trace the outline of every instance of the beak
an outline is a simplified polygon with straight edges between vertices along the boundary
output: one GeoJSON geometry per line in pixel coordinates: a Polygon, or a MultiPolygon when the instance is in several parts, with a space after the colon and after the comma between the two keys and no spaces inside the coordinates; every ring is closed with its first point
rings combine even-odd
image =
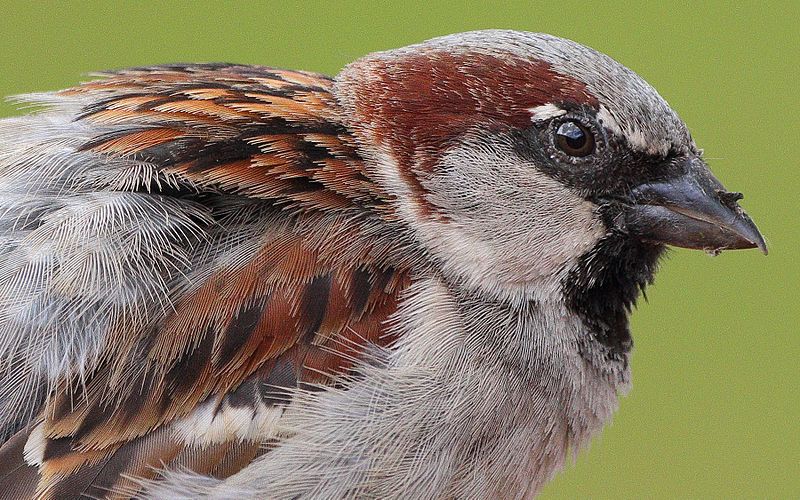
{"type": "Polygon", "coordinates": [[[634,203],[625,210],[625,219],[628,230],[643,240],[686,248],[713,251],[737,249],[759,248],[766,256],[767,246],[757,227],[736,202],[743,197],[740,193],[728,192],[699,158],[688,159],[686,171],[683,175],[663,182],[647,183],[637,187],[631,192],[634,203]]]}

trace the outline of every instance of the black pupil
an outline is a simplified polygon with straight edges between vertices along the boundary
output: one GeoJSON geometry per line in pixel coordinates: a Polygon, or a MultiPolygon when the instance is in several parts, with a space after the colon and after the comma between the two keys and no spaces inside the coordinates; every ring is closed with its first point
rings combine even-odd
{"type": "Polygon", "coordinates": [[[561,124],[557,131],[558,135],[562,136],[564,141],[568,147],[574,150],[581,150],[586,145],[587,139],[586,133],[574,122],[566,122],[561,124]]]}

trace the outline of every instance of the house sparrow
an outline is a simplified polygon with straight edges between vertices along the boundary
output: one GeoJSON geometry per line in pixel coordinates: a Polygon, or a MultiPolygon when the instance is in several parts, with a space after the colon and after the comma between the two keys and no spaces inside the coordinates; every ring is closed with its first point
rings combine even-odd
{"type": "Polygon", "coordinates": [[[665,244],[714,251],[766,246],[755,225],[708,170],[684,123],[651,86],[614,60],[578,43],[543,34],[493,30],[457,34],[359,59],[333,78],[307,72],[224,64],[173,65],[118,71],[65,91],[24,96],[19,100],[45,107],[34,114],[0,121],[0,435],[0,495],[4,498],[150,497],[189,498],[531,498],[608,420],[629,383],[630,335],[627,318],[641,290],[651,282],[665,244]]]}

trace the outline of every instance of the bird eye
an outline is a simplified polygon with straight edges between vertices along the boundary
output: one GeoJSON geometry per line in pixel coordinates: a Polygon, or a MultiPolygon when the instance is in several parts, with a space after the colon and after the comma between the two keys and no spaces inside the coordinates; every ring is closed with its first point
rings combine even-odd
{"type": "Polygon", "coordinates": [[[557,147],[570,156],[579,157],[583,157],[592,153],[595,148],[595,141],[593,135],[588,129],[578,122],[574,121],[564,121],[558,128],[555,133],[555,142],[557,147]]]}

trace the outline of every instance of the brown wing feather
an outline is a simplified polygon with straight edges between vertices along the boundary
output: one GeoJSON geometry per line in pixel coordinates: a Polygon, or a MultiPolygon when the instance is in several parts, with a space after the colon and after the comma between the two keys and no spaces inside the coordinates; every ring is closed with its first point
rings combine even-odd
{"type": "Polygon", "coordinates": [[[4,443],[0,449],[0,486],[0,499],[4,500],[9,499],[32,498],[36,491],[39,480],[39,474],[37,468],[26,463],[23,457],[24,447],[29,434],[28,430],[21,430],[4,443]]]}
{"type": "Polygon", "coordinates": [[[85,145],[85,149],[151,161],[166,171],[197,186],[214,187],[253,197],[271,198],[282,203],[307,208],[344,208],[356,203],[379,203],[382,195],[372,182],[368,181],[363,163],[357,155],[355,142],[337,118],[338,107],[330,93],[332,80],[324,75],[247,66],[198,65],[181,67],[159,67],[123,71],[63,92],[67,94],[97,96],[99,102],[87,107],[81,118],[87,122],[131,127],[96,138],[85,145]]]}
{"type": "MultiPolygon", "coordinates": [[[[122,476],[154,477],[154,468],[170,464],[221,477],[234,473],[263,451],[258,439],[233,435],[210,441],[189,442],[173,432],[173,424],[199,412],[256,411],[289,403],[292,389],[329,384],[348,372],[368,344],[386,345],[393,340],[386,332],[386,321],[396,308],[399,295],[410,283],[410,264],[395,253],[393,239],[382,233],[384,222],[375,209],[385,203],[385,196],[368,178],[355,141],[338,120],[329,78],[315,74],[246,66],[200,65],[136,69],[119,72],[61,93],[88,101],[78,120],[107,130],[84,143],[81,151],[146,162],[171,181],[164,186],[147,178],[123,183],[126,189],[189,198],[210,208],[218,236],[196,243],[204,249],[192,282],[169,297],[173,307],[137,330],[129,324],[110,325],[112,339],[97,368],[78,384],[66,379],[41,414],[40,433],[23,431],[0,449],[0,464],[9,461],[7,478],[31,473],[21,456],[21,442],[38,439],[41,453],[36,490],[45,497],[103,496],[109,491],[135,491],[137,485],[122,476]],[[227,239],[226,227],[232,221],[244,229],[238,241],[227,239]],[[251,211],[244,198],[259,205],[251,211]]],[[[8,481],[0,477],[0,492],[8,481]]]]}

